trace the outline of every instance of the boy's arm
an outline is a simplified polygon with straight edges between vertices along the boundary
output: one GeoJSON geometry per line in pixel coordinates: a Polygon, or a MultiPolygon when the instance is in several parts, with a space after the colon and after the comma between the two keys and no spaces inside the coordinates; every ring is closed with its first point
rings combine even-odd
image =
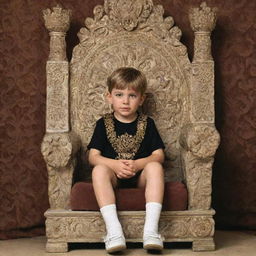
{"type": "Polygon", "coordinates": [[[135,175],[135,173],[131,167],[126,164],[125,160],[118,160],[105,157],[101,155],[101,151],[97,150],[98,149],[91,148],[89,151],[89,156],[88,158],[89,162],[92,166],[101,165],[106,165],[116,173],[117,177],[122,178],[129,178],[135,175]]]}
{"type": "Polygon", "coordinates": [[[151,155],[147,157],[138,159],[137,160],[133,160],[133,164],[136,172],[140,170],[143,170],[148,163],[151,162],[158,162],[162,164],[164,161],[164,153],[163,149],[158,149],[154,151],[153,151],[151,155]]]}

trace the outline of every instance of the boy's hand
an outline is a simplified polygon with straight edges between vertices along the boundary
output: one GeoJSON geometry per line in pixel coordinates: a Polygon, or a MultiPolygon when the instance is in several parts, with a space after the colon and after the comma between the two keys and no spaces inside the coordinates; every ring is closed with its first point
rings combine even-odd
{"type": "Polygon", "coordinates": [[[136,165],[135,160],[124,160],[126,165],[130,167],[135,174],[138,170],[138,169],[136,165]]]}
{"type": "Polygon", "coordinates": [[[127,179],[133,177],[136,173],[134,168],[127,162],[130,160],[125,160],[119,159],[121,160],[116,160],[115,163],[114,170],[118,178],[125,179],[127,179]]]}

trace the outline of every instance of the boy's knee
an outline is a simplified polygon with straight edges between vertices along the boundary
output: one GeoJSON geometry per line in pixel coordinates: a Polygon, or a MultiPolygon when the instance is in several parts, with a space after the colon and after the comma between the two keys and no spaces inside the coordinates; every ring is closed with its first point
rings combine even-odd
{"type": "Polygon", "coordinates": [[[154,171],[158,170],[159,171],[163,171],[163,168],[161,163],[157,162],[150,162],[145,166],[145,170],[149,170],[152,171],[150,170],[154,171]]]}
{"type": "Polygon", "coordinates": [[[164,171],[161,163],[157,162],[151,162],[149,163],[145,166],[144,171],[146,178],[150,178],[151,176],[154,180],[156,178],[160,178],[161,176],[161,180],[164,176],[164,171]]]}
{"type": "Polygon", "coordinates": [[[92,179],[98,178],[103,177],[101,178],[111,177],[112,174],[110,173],[112,172],[110,168],[104,165],[98,165],[94,167],[92,171],[92,179]]]}

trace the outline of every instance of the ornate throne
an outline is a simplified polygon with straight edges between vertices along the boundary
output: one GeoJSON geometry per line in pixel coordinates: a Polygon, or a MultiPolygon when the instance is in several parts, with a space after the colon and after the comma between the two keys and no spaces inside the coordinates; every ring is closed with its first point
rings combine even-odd
{"type": "MultiPolygon", "coordinates": [[[[185,182],[189,202],[184,211],[163,210],[160,221],[160,230],[166,242],[179,241],[193,241],[193,251],[214,250],[214,223],[213,216],[215,212],[211,207],[211,182],[213,158],[219,143],[219,135],[214,126],[214,64],[211,54],[211,42],[210,35],[216,23],[216,11],[203,4],[198,8],[191,9],[189,15],[191,26],[195,35],[193,63],[189,61],[186,47],[180,42],[181,32],[174,22],[172,17],[163,17],[164,11],[162,5],[154,5],[152,0],[105,0],[104,6],[99,5],[94,8],[94,18],[86,18],[85,25],[78,33],[80,43],[74,48],[71,62],[67,62],[66,53],[65,34],[69,27],[71,12],[59,6],[43,11],[46,28],[50,31],[50,52],[46,67],[47,73],[47,94],[46,133],[43,140],[41,150],[47,165],[49,180],[49,196],[50,208],[45,212],[47,243],[46,248],[48,252],[64,252],[68,250],[68,242],[101,242],[105,231],[103,221],[98,211],[75,211],[71,209],[70,200],[75,176],[84,176],[89,179],[90,169],[86,160],[86,149],[93,131],[95,122],[102,114],[111,111],[104,98],[106,90],[105,82],[108,75],[115,69],[122,66],[131,66],[143,71],[146,75],[149,83],[146,100],[142,111],[153,117],[166,146],[166,159],[165,163],[166,181],[185,182]],[[74,175],[79,168],[79,175],[74,175]]],[[[145,211],[119,211],[120,220],[123,225],[127,240],[133,242],[141,241],[145,211]]]]}

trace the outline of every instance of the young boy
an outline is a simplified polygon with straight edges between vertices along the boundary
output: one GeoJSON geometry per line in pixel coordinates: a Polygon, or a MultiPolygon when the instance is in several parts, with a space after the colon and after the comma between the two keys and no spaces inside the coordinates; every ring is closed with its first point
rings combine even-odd
{"type": "Polygon", "coordinates": [[[107,252],[111,253],[125,249],[126,245],[124,236],[121,225],[118,219],[115,201],[114,188],[118,186],[132,186],[145,187],[146,209],[146,213],[143,237],[143,247],[146,249],[154,249],[161,250],[163,247],[163,242],[161,237],[158,233],[158,224],[161,212],[164,189],[164,173],[162,165],[164,158],[164,145],[153,120],[146,116],[138,113],[138,108],[143,104],[147,83],[145,76],[139,71],[133,68],[119,68],[111,74],[107,81],[108,89],[107,98],[113,109],[113,113],[107,114],[102,118],[98,120],[91,141],[88,146],[89,152],[89,162],[93,166],[92,177],[93,185],[97,201],[106,226],[107,234],[105,238],[105,244],[107,252]]]}

